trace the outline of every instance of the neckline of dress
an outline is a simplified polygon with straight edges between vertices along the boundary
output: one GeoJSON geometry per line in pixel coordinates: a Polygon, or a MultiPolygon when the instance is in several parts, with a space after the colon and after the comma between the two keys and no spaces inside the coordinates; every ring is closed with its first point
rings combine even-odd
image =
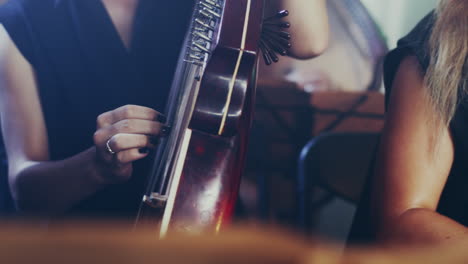
{"type": "Polygon", "coordinates": [[[103,26],[108,28],[110,33],[115,41],[116,45],[128,55],[134,54],[134,49],[138,36],[139,30],[137,30],[138,25],[141,18],[144,15],[142,11],[143,7],[143,0],[138,0],[138,3],[136,5],[133,18],[132,17],[131,34],[130,39],[127,47],[124,42],[108,10],[102,0],[94,1],[97,5],[97,8],[102,15],[100,18],[96,18],[102,22],[103,26]]]}

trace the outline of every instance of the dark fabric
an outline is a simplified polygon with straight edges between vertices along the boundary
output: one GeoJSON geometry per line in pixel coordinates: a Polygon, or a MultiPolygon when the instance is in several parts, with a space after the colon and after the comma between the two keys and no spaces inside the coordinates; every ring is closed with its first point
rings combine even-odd
{"type": "MultiPolygon", "coordinates": [[[[98,0],[12,0],[0,8],[0,21],[5,27],[20,50],[36,71],[40,97],[47,128],[51,160],[61,160],[72,156],[92,146],[92,137],[96,127],[96,119],[99,114],[127,104],[134,104],[150,107],[163,112],[179,54],[192,10],[193,1],[168,1],[140,0],[134,23],[134,32],[129,51],[123,44],[102,2],[98,0]]],[[[79,215],[133,215],[139,204],[145,178],[151,159],[136,162],[132,179],[127,183],[111,186],[84,201],[69,213],[79,215]]]]}
{"type": "MultiPolygon", "coordinates": [[[[454,161],[440,200],[437,211],[442,214],[464,225],[468,225],[468,136],[468,101],[464,98],[460,98],[460,104],[453,119],[450,124],[450,128],[453,139],[455,151],[454,161]]],[[[397,48],[390,52],[385,59],[384,70],[384,78],[386,93],[386,108],[390,107],[388,103],[394,78],[401,61],[407,56],[412,55],[416,57],[421,67],[423,74],[427,71],[430,61],[430,55],[428,43],[435,18],[434,12],[430,12],[407,36],[398,41],[397,48]]],[[[370,213],[370,203],[372,180],[372,176],[370,176],[367,183],[360,202],[349,238],[349,242],[372,242],[375,238],[372,229],[372,217],[370,213]]]]}

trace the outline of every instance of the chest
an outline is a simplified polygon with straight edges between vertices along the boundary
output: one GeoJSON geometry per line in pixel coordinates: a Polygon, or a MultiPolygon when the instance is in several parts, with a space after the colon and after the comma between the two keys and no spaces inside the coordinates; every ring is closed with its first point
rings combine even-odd
{"type": "MultiPolygon", "coordinates": [[[[71,153],[88,146],[70,146],[75,142],[88,142],[78,136],[85,135],[87,140],[95,129],[95,119],[100,114],[126,104],[137,104],[153,108],[163,113],[167,97],[174,74],[176,65],[193,6],[191,1],[175,1],[135,0],[133,8],[116,5],[105,7],[106,0],[81,0],[79,1],[63,1],[46,12],[34,11],[44,7],[38,2],[33,2],[26,12],[34,31],[31,37],[35,43],[42,44],[33,46],[36,55],[32,61],[37,71],[39,90],[50,139],[55,142],[54,146],[59,146],[71,153]],[[124,47],[124,39],[131,44],[131,49],[124,47]],[[68,140],[59,136],[66,133],[68,140]],[[72,133],[74,140],[69,140],[72,133]]],[[[54,156],[60,158],[68,153],[60,153],[54,156]]]]}
{"type": "Polygon", "coordinates": [[[111,21],[113,23],[114,27],[126,48],[129,49],[133,32],[134,23],[137,7],[140,1],[138,0],[102,0],[103,5],[108,14],[111,21]]]}

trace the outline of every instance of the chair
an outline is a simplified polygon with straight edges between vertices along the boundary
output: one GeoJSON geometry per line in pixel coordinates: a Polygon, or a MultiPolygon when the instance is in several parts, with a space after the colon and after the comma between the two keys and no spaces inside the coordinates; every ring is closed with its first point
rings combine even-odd
{"type": "Polygon", "coordinates": [[[325,133],[311,140],[302,150],[298,163],[297,191],[298,207],[298,223],[301,230],[306,233],[310,232],[312,223],[311,212],[315,212],[330,201],[334,197],[339,197],[352,203],[357,204],[365,183],[373,158],[379,135],[378,133],[325,133]],[[325,190],[325,194],[321,195],[320,199],[313,201],[312,197],[315,195],[318,188],[325,190]]]}

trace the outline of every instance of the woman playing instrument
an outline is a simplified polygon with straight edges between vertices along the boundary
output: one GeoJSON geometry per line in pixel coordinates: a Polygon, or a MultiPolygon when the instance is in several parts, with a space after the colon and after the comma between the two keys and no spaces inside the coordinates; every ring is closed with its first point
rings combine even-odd
{"type": "MultiPolygon", "coordinates": [[[[69,215],[134,216],[141,199],[145,174],[151,163],[147,157],[165,131],[163,111],[192,8],[191,1],[119,0],[60,0],[26,1],[10,0],[0,8],[0,36],[8,44],[1,55],[1,75],[5,81],[1,88],[1,119],[9,166],[9,183],[18,211],[46,216],[69,215]]],[[[294,26],[291,30],[293,46],[289,55],[299,58],[308,58],[321,54],[327,43],[327,20],[325,0],[275,0],[266,2],[271,10],[288,9],[291,15],[287,18],[294,26]]]]}
{"type": "Polygon", "coordinates": [[[464,0],[441,0],[437,10],[422,20],[409,35],[399,41],[397,48],[387,56],[385,66],[385,78],[387,93],[387,109],[386,122],[381,141],[374,181],[372,205],[377,234],[382,241],[437,243],[456,241],[468,241],[468,183],[467,170],[468,145],[467,136],[468,132],[467,111],[468,104],[466,94],[468,75],[468,2],[464,0]]]}

